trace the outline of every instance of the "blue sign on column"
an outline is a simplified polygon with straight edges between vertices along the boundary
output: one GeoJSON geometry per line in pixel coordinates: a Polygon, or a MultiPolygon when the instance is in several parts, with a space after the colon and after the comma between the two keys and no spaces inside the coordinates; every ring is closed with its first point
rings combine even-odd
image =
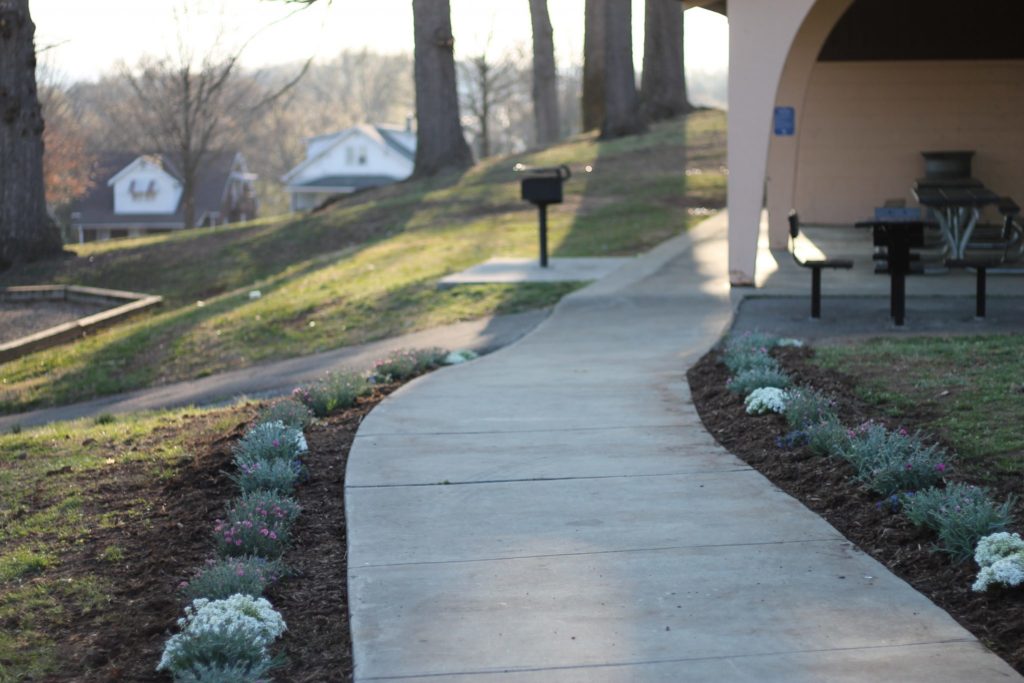
{"type": "Polygon", "coordinates": [[[781,106],[774,109],[774,134],[777,136],[794,136],[796,127],[795,116],[795,107],[781,106]]]}

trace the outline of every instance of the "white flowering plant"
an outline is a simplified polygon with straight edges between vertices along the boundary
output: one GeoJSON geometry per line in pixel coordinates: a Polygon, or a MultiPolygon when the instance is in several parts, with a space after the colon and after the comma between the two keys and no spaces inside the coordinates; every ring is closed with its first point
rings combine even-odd
{"type": "Polygon", "coordinates": [[[273,666],[274,662],[267,648],[287,629],[284,620],[266,599],[242,594],[237,594],[221,600],[196,599],[185,610],[185,616],[177,621],[180,632],[168,639],[156,670],[169,672],[178,680],[201,680],[197,672],[224,669],[244,670],[256,679],[273,666]]]}
{"type": "Polygon", "coordinates": [[[776,346],[782,348],[804,348],[804,343],[802,340],[795,338],[781,338],[776,341],[776,346]]]}
{"type": "Polygon", "coordinates": [[[478,354],[471,350],[464,350],[466,349],[449,352],[443,359],[442,363],[446,365],[454,365],[463,363],[477,358],[478,354]]]}
{"type": "Polygon", "coordinates": [[[763,387],[754,390],[747,396],[744,402],[746,409],[746,413],[750,415],[762,415],[770,413],[775,413],[780,414],[785,411],[787,399],[787,393],[782,389],[774,387],[763,387]]]}
{"type": "Polygon", "coordinates": [[[983,592],[993,585],[1000,585],[1006,587],[1017,587],[1024,584],[1024,541],[1018,533],[999,532],[980,539],[975,550],[975,559],[980,569],[972,588],[976,592],[983,592]]]}

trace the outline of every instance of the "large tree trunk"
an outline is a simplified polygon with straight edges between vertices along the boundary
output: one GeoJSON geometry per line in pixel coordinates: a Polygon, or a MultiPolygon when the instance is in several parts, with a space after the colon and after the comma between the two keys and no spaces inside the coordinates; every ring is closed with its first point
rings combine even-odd
{"type": "Polygon", "coordinates": [[[38,259],[59,252],[62,248],[59,232],[46,210],[43,176],[43,121],[36,90],[35,73],[34,25],[31,19],[27,0],[0,0],[0,269],[10,264],[38,259]]]}
{"type": "Polygon", "coordinates": [[[601,0],[604,7],[605,82],[604,89],[604,119],[601,126],[601,138],[608,139],[639,133],[647,129],[640,107],[640,102],[636,89],[632,49],[631,0],[601,0]]]}
{"type": "Polygon", "coordinates": [[[548,145],[560,139],[556,67],[553,42],[553,32],[547,7],[547,0],[529,0],[532,24],[533,50],[533,76],[532,93],[537,141],[538,145],[548,145]]]}
{"type": "Polygon", "coordinates": [[[692,110],[687,98],[683,51],[684,39],[684,8],[678,0],[645,0],[645,41],[641,87],[641,98],[644,113],[648,120],[661,120],[687,113],[692,110]]]}
{"type": "Polygon", "coordinates": [[[585,24],[583,78],[581,103],[582,127],[584,131],[600,128],[604,122],[605,94],[605,11],[606,0],[585,0],[585,24]]]}
{"type": "Polygon", "coordinates": [[[414,177],[431,175],[445,169],[461,169],[472,165],[472,154],[465,140],[460,121],[454,62],[454,39],[451,31],[449,0],[413,0],[416,114],[418,127],[414,177]]]}

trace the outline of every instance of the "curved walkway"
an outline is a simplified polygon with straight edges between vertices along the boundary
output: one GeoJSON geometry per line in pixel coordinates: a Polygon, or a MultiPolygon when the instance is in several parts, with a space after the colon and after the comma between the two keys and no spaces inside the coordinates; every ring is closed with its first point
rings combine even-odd
{"type": "Polygon", "coordinates": [[[563,301],[537,330],[513,346],[469,364],[439,371],[405,387],[372,411],[357,434],[347,474],[350,603],[357,681],[399,681],[527,683],[641,681],[1004,681],[1021,679],[937,607],[842,538],[832,527],[718,446],[702,426],[689,398],[684,372],[717,338],[730,321],[731,307],[722,269],[723,217],[656,249],[622,270],[563,301]]]}

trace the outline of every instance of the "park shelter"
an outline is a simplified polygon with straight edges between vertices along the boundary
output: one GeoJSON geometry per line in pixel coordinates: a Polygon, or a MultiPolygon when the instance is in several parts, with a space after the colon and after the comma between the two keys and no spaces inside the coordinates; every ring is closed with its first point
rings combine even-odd
{"type": "Polygon", "coordinates": [[[732,0],[695,0],[686,4],[726,12],[730,22],[728,185],[730,282],[735,286],[752,285],[763,207],[767,207],[769,240],[773,249],[786,247],[788,211],[796,208],[805,224],[844,226],[869,216],[873,208],[893,199],[915,204],[911,186],[923,173],[922,151],[975,150],[973,175],[1001,194],[1024,199],[1024,3],[1020,0],[732,0]]]}

